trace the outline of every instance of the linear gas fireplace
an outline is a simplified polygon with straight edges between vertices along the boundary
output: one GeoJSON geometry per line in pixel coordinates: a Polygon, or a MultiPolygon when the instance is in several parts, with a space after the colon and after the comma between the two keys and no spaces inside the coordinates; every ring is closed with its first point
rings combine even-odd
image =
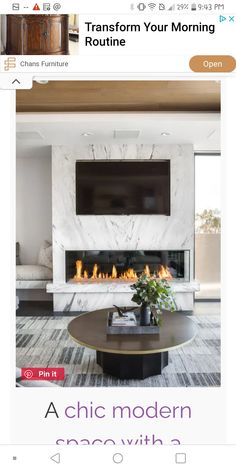
{"type": "Polygon", "coordinates": [[[135,250],[131,251],[109,250],[86,250],[82,251],[72,250],[65,251],[65,266],[66,282],[90,283],[99,282],[130,282],[134,281],[142,274],[158,278],[177,281],[186,282],[190,281],[190,250],[135,250]]]}

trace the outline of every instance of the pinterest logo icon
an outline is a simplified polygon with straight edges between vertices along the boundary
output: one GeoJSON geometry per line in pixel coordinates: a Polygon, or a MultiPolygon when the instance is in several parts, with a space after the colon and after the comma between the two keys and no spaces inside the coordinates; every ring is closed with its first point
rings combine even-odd
{"type": "Polygon", "coordinates": [[[24,377],[27,379],[31,379],[33,377],[33,373],[32,370],[28,369],[29,370],[25,370],[24,373],[24,377]]]}

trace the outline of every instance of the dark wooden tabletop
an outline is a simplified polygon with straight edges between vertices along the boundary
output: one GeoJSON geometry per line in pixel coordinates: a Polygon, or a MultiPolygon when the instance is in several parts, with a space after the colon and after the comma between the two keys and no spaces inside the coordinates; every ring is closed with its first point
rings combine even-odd
{"type": "Polygon", "coordinates": [[[108,352],[120,354],[148,354],[166,351],[180,347],[189,342],[196,336],[196,324],[189,318],[185,315],[178,312],[173,312],[163,311],[162,323],[159,334],[131,335],[107,335],[106,330],[107,317],[109,311],[115,311],[115,309],[109,308],[88,312],[75,318],[69,323],[68,328],[69,333],[76,342],[92,349],[103,352],[108,352]]]}

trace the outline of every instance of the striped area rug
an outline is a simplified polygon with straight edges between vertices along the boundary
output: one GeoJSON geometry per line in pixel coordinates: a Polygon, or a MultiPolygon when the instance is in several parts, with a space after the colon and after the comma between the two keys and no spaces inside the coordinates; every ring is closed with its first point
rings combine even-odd
{"type": "Polygon", "coordinates": [[[217,314],[208,316],[190,316],[197,325],[198,334],[191,343],[169,353],[169,364],[163,371],[162,375],[153,376],[143,380],[122,380],[103,374],[101,367],[96,364],[96,354],[93,350],[80,346],[73,341],[68,334],[67,329],[68,323],[75,317],[63,316],[17,317],[16,356],[16,367],[65,367],[65,381],[57,382],[59,386],[66,387],[194,387],[220,387],[220,318],[217,314]]]}

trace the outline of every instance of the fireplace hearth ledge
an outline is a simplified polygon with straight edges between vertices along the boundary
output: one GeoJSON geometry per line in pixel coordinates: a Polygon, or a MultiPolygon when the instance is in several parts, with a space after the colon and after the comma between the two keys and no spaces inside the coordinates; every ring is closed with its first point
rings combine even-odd
{"type": "MultiPolygon", "coordinates": [[[[131,300],[133,293],[130,287],[131,283],[125,283],[121,281],[117,282],[108,282],[104,281],[90,282],[84,282],[80,283],[71,281],[67,283],[62,283],[56,282],[47,284],[47,293],[53,293],[53,306],[54,312],[79,312],[90,311],[110,307],[114,305],[123,306],[133,306],[135,305],[131,300]]],[[[200,287],[198,281],[185,282],[183,281],[172,281],[170,283],[175,294],[176,305],[178,310],[193,310],[194,300],[194,293],[199,290],[200,287]]]]}
{"type": "MultiPolygon", "coordinates": [[[[130,283],[124,282],[123,281],[115,282],[98,281],[94,282],[78,282],[71,280],[70,282],[64,283],[55,282],[53,283],[48,283],[46,289],[48,293],[97,293],[95,294],[104,293],[133,293],[130,287],[134,282],[130,283]]],[[[182,293],[195,292],[200,290],[200,283],[196,280],[188,282],[182,281],[168,281],[174,293],[182,293]]]]}

